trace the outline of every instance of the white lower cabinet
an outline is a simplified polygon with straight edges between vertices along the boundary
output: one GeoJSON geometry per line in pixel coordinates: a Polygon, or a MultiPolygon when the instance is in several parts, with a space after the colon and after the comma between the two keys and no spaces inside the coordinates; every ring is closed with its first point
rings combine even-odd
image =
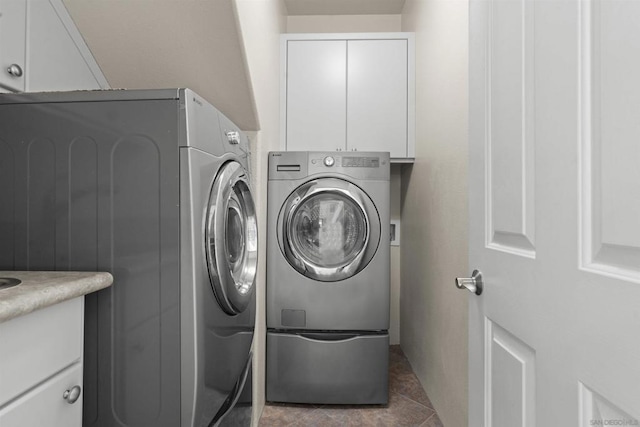
{"type": "Polygon", "coordinates": [[[0,411],[0,427],[35,427],[42,426],[63,427],[82,426],[82,364],[78,362],[59,373],[52,378],[35,387],[9,404],[0,411]]]}
{"type": "Polygon", "coordinates": [[[84,297],[79,297],[15,318],[0,324],[0,427],[30,427],[51,426],[78,427],[82,425],[83,347],[84,297]]]}

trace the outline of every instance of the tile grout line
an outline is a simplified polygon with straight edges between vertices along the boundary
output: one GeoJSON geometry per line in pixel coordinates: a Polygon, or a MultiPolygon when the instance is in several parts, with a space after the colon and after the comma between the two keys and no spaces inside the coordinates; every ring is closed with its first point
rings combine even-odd
{"type": "Polygon", "coordinates": [[[434,413],[423,422],[420,426],[421,427],[426,425],[433,417],[437,416],[437,414],[434,410],[434,413]]]}
{"type": "Polygon", "coordinates": [[[423,404],[403,394],[398,392],[392,392],[407,399],[427,409],[429,409],[436,413],[436,409],[429,406],[423,404]]]}
{"type": "Polygon", "coordinates": [[[433,412],[433,413],[429,418],[428,416],[427,421],[432,415],[437,414],[435,408],[432,408],[414,400],[400,393],[394,392],[392,392],[420,406],[433,412]]]}

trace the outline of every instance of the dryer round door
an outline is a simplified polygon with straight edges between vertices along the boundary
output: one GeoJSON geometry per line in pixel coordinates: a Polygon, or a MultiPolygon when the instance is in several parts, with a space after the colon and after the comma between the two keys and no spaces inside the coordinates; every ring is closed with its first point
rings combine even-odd
{"type": "Polygon", "coordinates": [[[212,184],[207,211],[205,233],[207,263],[211,285],[217,301],[226,313],[233,315],[243,312],[249,303],[253,292],[257,268],[258,235],[255,208],[246,171],[238,162],[230,161],[223,165],[212,184]]]}
{"type": "Polygon", "coordinates": [[[308,182],[297,188],[286,200],[279,215],[278,227],[281,231],[278,236],[284,255],[293,268],[308,277],[319,281],[330,282],[343,280],[353,276],[366,267],[376,252],[380,239],[380,221],[378,212],[372,200],[357,186],[347,181],[334,178],[323,178],[308,182]]]}

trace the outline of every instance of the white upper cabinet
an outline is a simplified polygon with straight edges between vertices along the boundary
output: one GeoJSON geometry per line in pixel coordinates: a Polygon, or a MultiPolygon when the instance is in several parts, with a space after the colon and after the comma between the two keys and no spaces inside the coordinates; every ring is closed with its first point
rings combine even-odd
{"type": "Polygon", "coordinates": [[[26,25],[26,4],[25,0],[0,0],[0,89],[5,89],[2,91],[24,91],[25,85],[24,69],[25,65],[26,25]]]}
{"type": "Polygon", "coordinates": [[[102,89],[110,87],[104,76],[68,13],[61,0],[0,0],[0,91],[21,91],[34,92],[41,91],[102,89]]]}
{"type": "Polygon", "coordinates": [[[299,41],[293,40],[288,42],[286,94],[286,148],[290,151],[303,150],[332,151],[346,146],[346,65],[346,43],[342,41],[299,41]]]}
{"type": "Polygon", "coordinates": [[[412,161],[414,157],[414,119],[415,115],[413,37],[411,33],[374,33],[370,34],[287,34],[282,36],[282,93],[281,104],[282,126],[282,148],[289,151],[389,151],[394,162],[412,161]]]}

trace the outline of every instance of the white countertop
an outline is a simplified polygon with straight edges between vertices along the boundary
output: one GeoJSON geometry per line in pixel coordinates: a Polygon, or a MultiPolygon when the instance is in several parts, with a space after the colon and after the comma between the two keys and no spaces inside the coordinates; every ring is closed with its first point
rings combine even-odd
{"type": "Polygon", "coordinates": [[[0,271],[0,278],[15,278],[23,281],[19,285],[9,288],[0,290],[0,323],[51,305],[91,293],[110,286],[113,281],[112,274],[103,272],[75,272],[53,271],[0,271]]]}

